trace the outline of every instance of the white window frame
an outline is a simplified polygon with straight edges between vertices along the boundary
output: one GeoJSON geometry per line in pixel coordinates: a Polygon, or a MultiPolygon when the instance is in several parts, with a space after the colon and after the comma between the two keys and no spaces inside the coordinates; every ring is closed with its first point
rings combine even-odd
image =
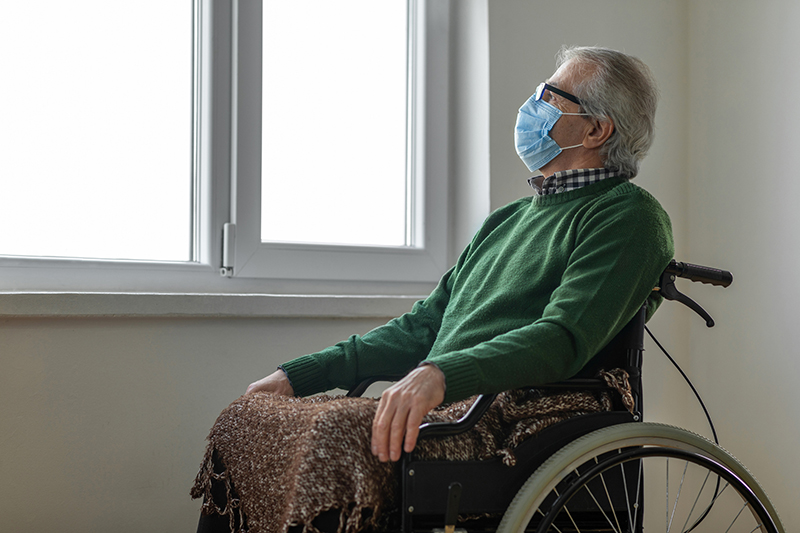
{"type": "Polygon", "coordinates": [[[95,260],[0,256],[0,292],[82,291],[89,292],[198,293],[367,294],[425,294],[447,268],[448,234],[448,101],[450,0],[416,0],[423,25],[416,48],[424,53],[417,57],[424,74],[418,78],[417,115],[424,125],[416,137],[416,171],[424,176],[425,186],[415,191],[424,221],[414,248],[261,244],[260,235],[260,0],[195,0],[195,25],[199,34],[195,45],[196,63],[195,81],[199,98],[195,110],[195,230],[193,260],[185,262],[95,260]],[[234,223],[237,239],[223,243],[223,226],[234,223]],[[230,269],[223,269],[224,248],[229,251],[230,269]]]}
{"type": "Polygon", "coordinates": [[[235,226],[235,246],[227,239],[225,245],[229,251],[229,273],[236,277],[323,280],[431,282],[439,279],[447,267],[447,69],[440,66],[447,61],[448,15],[445,3],[409,0],[411,27],[409,54],[411,69],[415,71],[414,86],[409,88],[409,108],[417,127],[408,136],[408,166],[411,172],[411,205],[417,208],[411,212],[411,246],[401,247],[379,246],[348,246],[261,242],[261,50],[261,2],[234,2],[234,25],[239,31],[234,37],[234,121],[234,145],[232,170],[233,192],[232,222],[235,226]]]}

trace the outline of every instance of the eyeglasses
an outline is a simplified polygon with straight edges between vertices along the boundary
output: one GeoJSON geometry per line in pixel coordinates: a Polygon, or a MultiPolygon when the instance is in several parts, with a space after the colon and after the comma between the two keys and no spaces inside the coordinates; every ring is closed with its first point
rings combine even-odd
{"type": "Polygon", "coordinates": [[[578,98],[571,94],[543,82],[537,88],[534,94],[536,101],[541,100],[543,96],[545,91],[550,91],[579,105],[583,106],[582,102],[578,98]]]}

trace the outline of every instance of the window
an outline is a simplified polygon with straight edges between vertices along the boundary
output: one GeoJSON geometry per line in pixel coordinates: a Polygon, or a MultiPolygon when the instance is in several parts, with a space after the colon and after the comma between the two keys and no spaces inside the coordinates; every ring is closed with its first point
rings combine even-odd
{"type": "MultiPolygon", "coordinates": [[[[111,198],[134,195],[132,182],[138,182],[143,193],[133,201],[135,212],[117,218],[135,220],[136,230],[151,239],[166,229],[168,215],[176,215],[177,229],[166,252],[87,252],[23,250],[0,250],[1,290],[110,290],[186,292],[317,292],[322,282],[373,282],[371,292],[381,292],[374,283],[394,282],[419,284],[435,281],[446,268],[447,174],[447,120],[448,2],[391,0],[408,29],[409,41],[401,53],[394,51],[393,76],[400,80],[411,71],[410,82],[391,99],[413,126],[398,133],[396,110],[381,119],[383,124],[391,122],[393,154],[382,153],[379,164],[394,171],[393,191],[369,193],[370,197],[389,196],[400,201],[385,209],[396,229],[378,231],[380,239],[362,235],[334,239],[292,234],[270,234],[275,219],[285,218],[275,206],[298,196],[296,192],[271,192],[275,175],[303,183],[306,178],[290,166],[290,175],[262,161],[262,137],[262,110],[274,119],[275,107],[262,106],[262,88],[274,99],[269,82],[279,78],[277,66],[267,64],[262,74],[262,48],[271,10],[286,2],[248,0],[229,3],[184,0],[168,18],[149,16],[164,9],[163,2],[126,5],[125,15],[112,13],[108,2],[70,3],[56,9],[89,10],[79,17],[134,45],[122,71],[130,76],[124,92],[97,88],[107,98],[97,123],[86,117],[73,121],[90,125],[79,137],[68,120],[59,137],[65,144],[85,135],[110,132],[110,122],[122,131],[104,137],[130,136],[117,143],[127,149],[100,166],[99,181],[89,183],[81,201],[107,209],[111,198]],[[151,74],[135,73],[132,66],[150,63],[141,53],[169,45],[155,43],[153,33],[176,36],[175,52],[163,52],[169,65],[151,74]],[[148,75],[156,80],[149,87],[155,98],[142,104],[159,118],[149,119],[132,104],[143,100],[148,75]],[[172,197],[166,194],[165,174],[181,183],[172,197]],[[122,191],[108,193],[106,185],[119,180],[127,185],[122,191]],[[164,28],[144,32],[144,23],[155,18],[164,28]],[[130,122],[145,122],[145,133],[130,133],[130,122]],[[140,23],[129,16],[129,9],[140,9],[144,16],[140,23]],[[162,212],[146,204],[145,200],[163,204],[162,212]],[[166,83],[178,98],[168,99],[166,83]],[[142,146],[152,147],[151,153],[143,154],[142,146]],[[187,58],[175,67],[175,57],[187,58]],[[156,149],[171,161],[160,160],[156,149]],[[153,175],[157,181],[144,184],[153,175]]],[[[131,241],[110,216],[122,212],[116,207],[79,221],[72,232],[97,233],[110,227],[107,240],[126,246],[131,241]]],[[[76,203],[58,198],[73,214],[57,217],[46,232],[58,231],[66,219],[75,218],[76,203]]],[[[374,2],[353,3],[357,12],[371,16],[374,2]]],[[[93,53],[109,55],[110,40],[90,46],[93,53]]],[[[81,151],[91,164],[100,155],[94,145],[81,151]]],[[[41,152],[50,156],[63,148],[51,140],[41,152]]],[[[373,214],[365,214],[354,228],[373,225],[373,214]]],[[[81,84],[94,86],[81,71],[70,72],[81,84]]],[[[54,188],[38,184],[34,196],[47,196],[54,188]]],[[[10,181],[4,169],[0,179],[7,192],[10,181]]],[[[28,194],[15,190],[6,194],[18,199],[28,194]]],[[[315,225],[328,227],[324,216],[320,216],[315,225]]],[[[67,152],[59,152],[56,162],[63,163],[67,152]]],[[[310,157],[298,167],[316,165],[310,157]]],[[[383,73],[375,81],[391,83],[383,73]]],[[[73,39],[76,26],[62,40],[73,39]]],[[[87,70],[102,70],[95,61],[87,70]]],[[[66,74],[52,81],[65,84],[66,74]]],[[[37,203],[25,197],[17,203],[37,203]]]]}
{"type": "MultiPolygon", "coordinates": [[[[409,74],[404,109],[409,127],[402,130],[406,142],[400,140],[397,130],[389,134],[380,129],[372,135],[380,140],[392,137],[403,152],[403,176],[393,194],[404,201],[401,208],[387,207],[386,211],[400,211],[401,227],[393,241],[376,243],[341,240],[334,234],[327,243],[287,242],[283,239],[264,240],[260,221],[270,222],[273,213],[264,212],[277,202],[292,203],[300,193],[279,193],[268,187],[261,191],[261,172],[285,173],[262,160],[262,135],[271,125],[261,123],[262,113],[251,113],[246,110],[261,109],[260,95],[272,81],[268,69],[256,68],[271,62],[266,51],[262,57],[263,43],[272,43],[262,36],[261,17],[269,17],[270,11],[261,11],[259,3],[238,3],[238,51],[234,77],[238,82],[235,96],[238,112],[234,119],[236,140],[233,161],[235,246],[229,240],[226,245],[231,261],[226,264],[233,276],[273,278],[427,282],[437,281],[446,268],[447,176],[447,69],[440,67],[447,62],[447,7],[445,3],[408,0],[408,33],[406,56],[409,74]]],[[[303,127],[298,135],[306,150],[290,166],[289,179],[301,182],[299,190],[312,189],[309,193],[319,193],[302,173],[302,167],[316,169],[322,187],[335,189],[341,185],[337,178],[328,179],[336,169],[317,159],[317,143],[324,142],[324,135],[336,135],[335,123],[321,130],[317,126],[335,111],[340,102],[323,99],[335,89],[329,87],[348,83],[346,74],[338,80],[319,79],[314,83],[321,98],[310,102],[293,117],[303,127]]],[[[370,200],[334,200],[334,191],[322,190],[323,198],[329,198],[338,212],[316,218],[314,210],[300,211],[301,219],[314,218],[315,224],[329,224],[331,218],[355,213],[355,225],[372,225],[372,213],[358,218],[359,211],[380,203],[380,192],[367,193],[370,200]]],[[[396,97],[381,94],[378,108],[368,111],[379,128],[384,122],[383,112],[396,97]]],[[[378,158],[372,169],[366,168],[367,180],[376,180],[375,173],[400,168],[378,158]]],[[[357,151],[342,158],[338,166],[357,166],[349,160],[358,157],[357,151]]],[[[273,177],[266,175],[266,184],[273,177]]]]}
{"type": "Polygon", "coordinates": [[[4,2],[0,19],[0,140],[0,228],[0,253],[10,255],[177,261],[192,260],[191,192],[192,188],[192,3],[155,0],[126,3],[97,0],[76,0],[69,2],[4,2]]]}
{"type": "Polygon", "coordinates": [[[413,127],[413,116],[407,116],[407,80],[410,74],[408,66],[408,8],[406,0],[357,0],[289,2],[281,0],[264,0],[262,22],[262,80],[261,241],[366,245],[403,246],[410,244],[407,232],[407,203],[406,140],[407,122],[413,127]]]}

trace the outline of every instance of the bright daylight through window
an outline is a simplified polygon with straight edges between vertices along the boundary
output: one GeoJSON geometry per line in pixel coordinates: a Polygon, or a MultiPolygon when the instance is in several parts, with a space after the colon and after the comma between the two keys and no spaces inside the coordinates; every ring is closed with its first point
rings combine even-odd
{"type": "Polygon", "coordinates": [[[267,0],[263,1],[262,178],[261,237],[263,241],[361,245],[402,246],[410,244],[407,227],[410,205],[406,171],[407,163],[407,2],[403,0],[358,0],[294,2],[267,0]]]}
{"type": "Polygon", "coordinates": [[[0,175],[0,255],[175,261],[192,260],[192,1],[142,0],[131,2],[99,0],[48,0],[33,2],[2,0],[0,4],[0,175]]]}

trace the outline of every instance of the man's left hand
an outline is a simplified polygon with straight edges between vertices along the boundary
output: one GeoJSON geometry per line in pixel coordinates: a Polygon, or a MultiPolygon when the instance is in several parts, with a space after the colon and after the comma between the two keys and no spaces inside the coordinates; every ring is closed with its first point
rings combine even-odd
{"type": "Polygon", "coordinates": [[[401,445],[408,454],[414,449],[423,418],[429,411],[443,402],[445,391],[445,376],[435,365],[424,365],[415,369],[405,377],[384,391],[381,397],[373,423],[372,434],[372,452],[382,462],[399,460],[401,453],[401,445]]]}

